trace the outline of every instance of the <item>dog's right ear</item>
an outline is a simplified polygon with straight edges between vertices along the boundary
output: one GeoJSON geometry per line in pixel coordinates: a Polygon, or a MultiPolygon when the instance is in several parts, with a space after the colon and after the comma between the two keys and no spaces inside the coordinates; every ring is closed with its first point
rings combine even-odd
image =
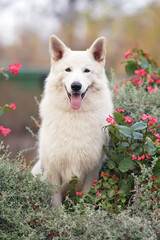
{"type": "Polygon", "coordinates": [[[49,51],[51,55],[52,58],[56,61],[60,60],[60,58],[61,60],[66,50],[68,49],[64,43],[58,38],[54,35],[52,35],[49,40],[49,51]]]}

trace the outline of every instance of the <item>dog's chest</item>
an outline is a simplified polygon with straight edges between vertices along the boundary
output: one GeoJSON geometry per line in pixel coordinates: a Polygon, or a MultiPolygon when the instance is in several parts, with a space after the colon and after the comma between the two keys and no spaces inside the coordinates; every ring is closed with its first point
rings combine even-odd
{"type": "Polygon", "coordinates": [[[104,116],[94,115],[93,113],[83,114],[62,114],[58,113],[51,119],[44,119],[41,130],[43,136],[40,136],[44,139],[46,139],[48,151],[51,157],[55,161],[77,161],[77,164],[81,162],[81,163],[88,159],[87,161],[88,163],[94,159],[98,161],[101,156],[102,152],[102,147],[105,142],[106,136],[103,130],[104,122],[103,120],[104,116]]]}

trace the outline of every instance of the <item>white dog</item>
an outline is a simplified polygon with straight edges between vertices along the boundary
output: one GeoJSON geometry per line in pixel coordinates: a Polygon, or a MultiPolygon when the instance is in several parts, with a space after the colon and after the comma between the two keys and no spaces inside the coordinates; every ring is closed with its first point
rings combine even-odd
{"type": "MultiPolygon", "coordinates": [[[[103,145],[108,143],[108,134],[102,129],[106,124],[106,116],[112,115],[113,107],[111,93],[109,89],[104,67],[106,51],[105,38],[99,38],[94,42],[90,48],[85,51],[73,51],[67,47],[62,41],[55,36],[50,36],[49,47],[51,58],[51,69],[48,77],[46,80],[44,94],[40,106],[40,114],[42,121],[39,134],[39,160],[32,169],[32,175],[43,174],[43,179],[47,179],[53,184],[62,184],[70,180],[73,176],[77,176],[79,180],[78,191],[88,191],[93,183],[93,179],[97,179],[99,171],[101,167],[103,155],[103,145]]],[[[62,202],[65,192],[64,188],[53,196],[53,206],[56,207],[62,202]]]]}

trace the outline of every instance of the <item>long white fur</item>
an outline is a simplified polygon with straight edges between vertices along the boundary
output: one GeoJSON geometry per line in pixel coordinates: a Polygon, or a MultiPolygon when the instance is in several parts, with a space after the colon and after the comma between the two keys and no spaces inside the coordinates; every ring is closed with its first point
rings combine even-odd
{"type": "MultiPolygon", "coordinates": [[[[102,129],[106,124],[106,117],[112,114],[113,108],[112,99],[104,69],[105,61],[105,38],[98,38],[87,51],[73,51],[68,48],[57,37],[53,36],[50,39],[51,68],[49,76],[46,80],[44,94],[40,106],[40,114],[42,121],[39,134],[39,160],[32,169],[32,175],[43,174],[42,179],[47,179],[53,184],[62,184],[70,179],[74,176],[77,176],[79,180],[79,191],[88,191],[93,183],[93,179],[97,179],[99,170],[100,170],[103,156],[103,145],[108,143],[108,134],[102,129]],[[66,90],[71,94],[71,83],[78,80],[82,85],[81,93],[88,89],[79,109],[72,109],[66,90]],[[65,68],[70,68],[72,72],[66,72],[65,68]],[[86,68],[90,70],[89,74],[84,72],[86,68]]],[[[64,195],[64,189],[53,196],[53,206],[56,207],[61,203],[64,195]]]]}

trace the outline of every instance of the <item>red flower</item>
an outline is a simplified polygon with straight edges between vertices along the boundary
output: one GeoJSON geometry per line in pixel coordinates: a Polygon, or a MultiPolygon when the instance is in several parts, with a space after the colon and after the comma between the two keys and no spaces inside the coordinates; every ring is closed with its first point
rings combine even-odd
{"type": "Polygon", "coordinates": [[[160,80],[156,80],[156,84],[159,85],[160,84],[160,80]]]}
{"type": "Polygon", "coordinates": [[[112,178],[116,178],[116,175],[113,175],[112,178]]]}
{"type": "Polygon", "coordinates": [[[106,119],[107,122],[113,124],[114,124],[115,118],[113,118],[113,117],[109,115],[109,118],[106,119]]]}
{"type": "Polygon", "coordinates": [[[138,157],[136,155],[132,155],[132,160],[134,160],[138,157]]]}
{"type": "Polygon", "coordinates": [[[145,57],[148,58],[151,56],[148,54],[146,54],[145,57]]]}
{"type": "Polygon", "coordinates": [[[157,88],[152,88],[152,86],[148,86],[147,88],[148,92],[155,92],[160,90],[157,88]]]}
{"type": "Polygon", "coordinates": [[[133,55],[129,49],[125,54],[124,57],[127,58],[132,55],[133,55]]]}
{"type": "Polygon", "coordinates": [[[153,176],[154,179],[157,179],[159,177],[157,176],[153,176]]]}
{"type": "Polygon", "coordinates": [[[11,103],[10,106],[11,109],[14,110],[16,109],[16,105],[13,103],[11,103]]]}
{"type": "Polygon", "coordinates": [[[154,83],[154,81],[151,77],[149,81],[150,83],[154,83]]]}
{"type": "Polygon", "coordinates": [[[23,65],[21,64],[20,64],[16,62],[15,61],[14,65],[9,65],[9,69],[11,72],[12,73],[16,75],[19,73],[20,67],[23,65]]]}
{"type": "Polygon", "coordinates": [[[142,120],[146,120],[150,118],[149,115],[151,114],[142,114],[143,118],[142,116],[142,120]]]}
{"type": "Polygon", "coordinates": [[[145,72],[145,70],[143,68],[139,70],[135,70],[135,74],[139,76],[139,77],[144,76],[148,75],[147,74],[147,72],[145,72]]]}
{"type": "Polygon", "coordinates": [[[82,196],[83,193],[81,192],[76,192],[77,197],[78,196],[82,196]]]}
{"type": "Polygon", "coordinates": [[[2,127],[4,126],[0,126],[0,130],[2,135],[4,136],[8,136],[6,135],[9,134],[11,131],[11,129],[7,128],[2,127]]]}
{"type": "Polygon", "coordinates": [[[138,78],[134,78],[133,81],[133,82],[137,88],[139,88],[139,84],[140,80],[138,78]]]}
{"type": "Polygon", "coordinates": [[[99,194],[99,191],[98,190],[94,191],[96,192],[96,196],[100,195],[99,194]]]}
{"type": "Polygon", "coordinates": [[[120,87],[118,86],[116,86],[115,85],[114,90],[115,95],[117,92],[118,89],[119,91],[120,87]]]}
{"type": "Polygon", "coordinates": [[[116,111],[120,113],[124,113],[125,111],[126,110],[119,109],[115,109],[116,111]]]}
{"type": "Polygon", "coordinates": [[[155,141],[156,143],[160,142],[160,139],[157,138],[155,141]]]}
{"type": "Polygon", "coordinates": [[[126,120],[123,122],[128,123],[134,122],[134,120],[128,116],[126,116],[125,119],[126,120]]]}
{"type": "Polygon", "coordinates": [[[137,160],[138,159],[139,162],[141,159],[142,158],[138,156],[137,160]]]}
{"type": "Polygon", "coordinates": [[[156,191],[158,191],[158,189],[156,188],[153,189],[156,191]]]}
{"type": "Polygon", "coordinates": [[[157,202],[157,200],[153,200],[153,202],[157,202]]]}
{"type": "Polygon", "coordinates": [[[150,157],[148,153],[144,155],[146,156],[145,157],[148,159],[150,159],[150,157]]]}
{"type": "Polygon", "coordinates": [[[104,173],[102,173],[101,172],[100,177],[103,177],[104,175],[104,173]]]}
{"type": "Polygon", "coordinates": [[[151,125],[151,126],[155,123],[157,123],[157,118],[155,117],[150,117],[149,120],[149,125],[151,125]]]}

